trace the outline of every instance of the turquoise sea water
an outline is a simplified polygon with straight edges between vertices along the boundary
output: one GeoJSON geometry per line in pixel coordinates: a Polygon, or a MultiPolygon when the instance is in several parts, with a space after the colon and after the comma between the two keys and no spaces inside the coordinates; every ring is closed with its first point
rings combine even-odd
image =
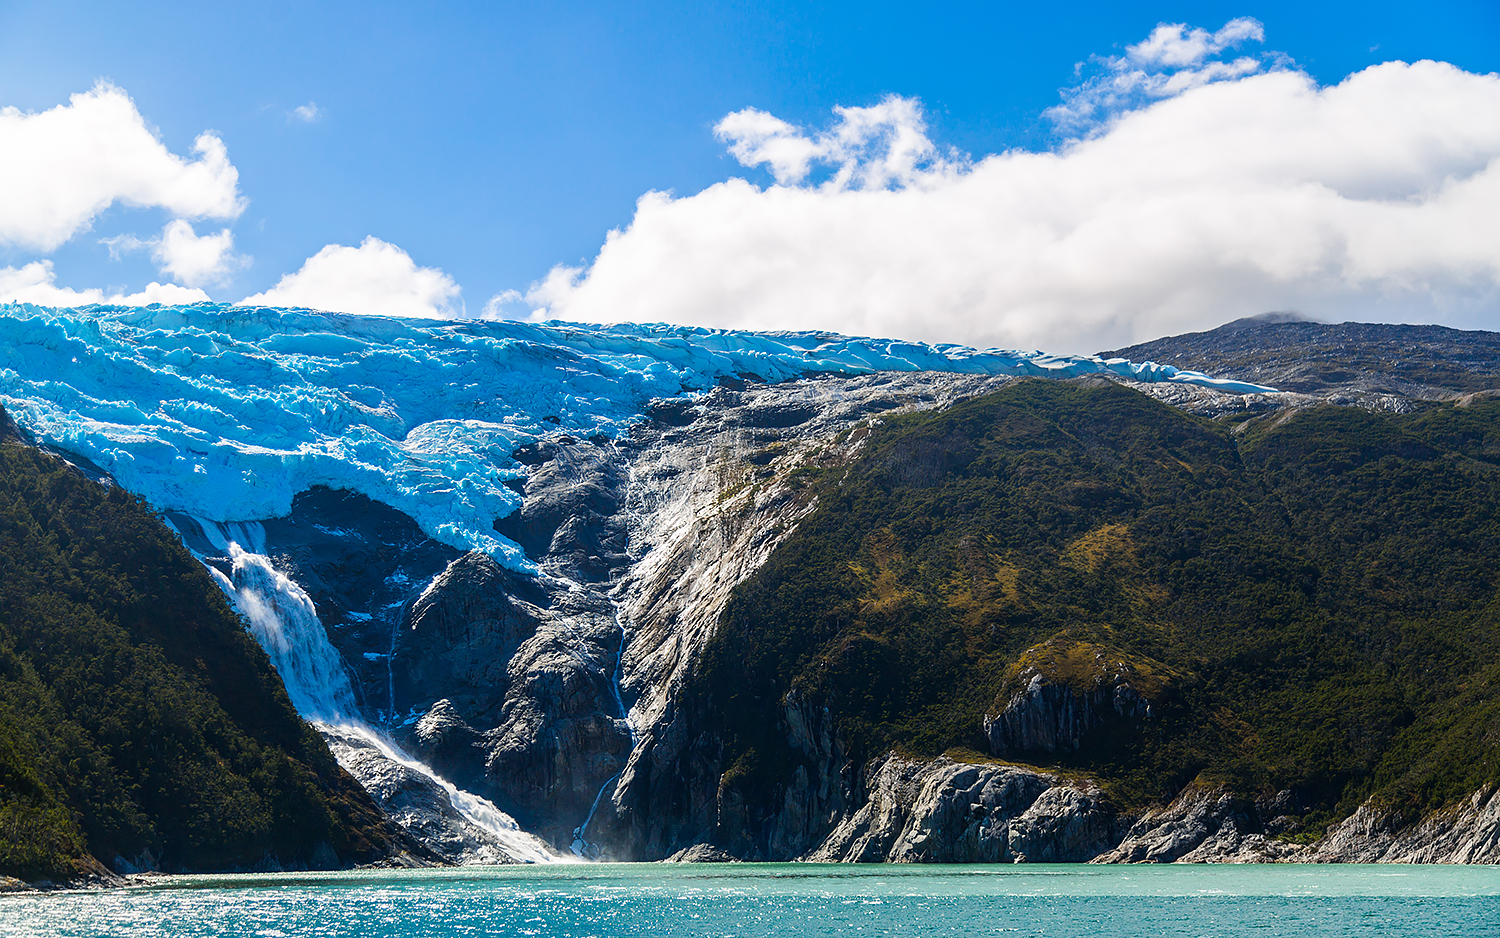
{"type": "Polygon", "coordinates": [[[672,865],[634,864],[575,865],[303,874],[266,874],[174,877],[158,885],[115,890],[0,897],[0,934],[7,936],[350,936],[356,938],[395,936],[744,936],[899,935],[1142,936],[1500,936],[1500,867],[1410,866],[864,866],[793,864],[672,865]]]}

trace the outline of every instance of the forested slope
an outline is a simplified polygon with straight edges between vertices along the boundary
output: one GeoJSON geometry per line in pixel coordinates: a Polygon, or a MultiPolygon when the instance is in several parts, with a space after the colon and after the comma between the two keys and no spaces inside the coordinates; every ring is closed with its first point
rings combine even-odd
{"type": "Polygon", "coordinates": [[[117,487],[102,488],[56,458],[24,444],[0,410],[0,872],[28,879],[68,879],[117,861],[170,871],[340,866],[388,855],[405,844],[364,792],[335,762],[317,734],[297,716],[276,673],[204,570],[145,503],[117,487]]]}
{"type": "Polygon", "coordinates": [[[780,718],[790,693],[811,713],[826,706],[856,765],[894,748],[920,758],[958,750],[1057,767],[1095,777],[1123,809],[1168,801],[1194,779],[1244,793],[1293,791],[1306,837],[1372,795],[1413,817],[1500,780],[1500,403],[1428,405],[1400,417],[1329,405],[1257,418],[1242,414],[1212,422],[1183,413],[1114,383],[1025,381],[948,409],[885,421],[856,462],[817,479],[818,508],[730,601],[685,707],[700,707],[722,737],[725,790],[772,813],[804,756],[789,745],[780,718]],[[1043,746],[1015,736],[1003,750],[985,727],[1037,673],[1083,698],[1103,680],[1102,661],[1127,674],[1146,706],[1110,710],[1071,745],[1043,746]]]}

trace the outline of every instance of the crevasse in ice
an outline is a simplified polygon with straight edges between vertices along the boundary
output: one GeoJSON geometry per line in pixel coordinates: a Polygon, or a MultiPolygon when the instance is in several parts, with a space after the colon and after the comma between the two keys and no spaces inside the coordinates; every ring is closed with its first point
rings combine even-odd
{"type": "Polygon", "coordinates": [[[721,377],[741,374],[776,382],[812,372],[857,373],[884,370],[1066,376],[1110,372],[1139,380],[1188,383],[1241,392],[1271,390],[1150,363],[848,337],[826,333],[749,333],[680,326],[408,320],[214,304],[177,307],[52,309],[25,304],[0,304],[0,402],[41,441],[92,460],[154,505],[226,523],[282,517],[296,494],[318,484],[357,491],[406,513],[433,537],[457,548],[479,548],[513,569],[530,569],[520,549],[493,531],[493,521],[514,511],[520,497],[503,483],[521,475],[512,451],[548,432],[616,436],[642,417],[650,400],[706,391],[721,377]]]}

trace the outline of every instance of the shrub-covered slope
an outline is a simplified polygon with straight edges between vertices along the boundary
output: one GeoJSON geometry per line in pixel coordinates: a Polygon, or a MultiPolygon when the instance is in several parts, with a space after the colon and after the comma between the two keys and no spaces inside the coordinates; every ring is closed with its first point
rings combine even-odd
{"type": "Polygon", "coordinates": [[[237,869],[259,866],[329,867],[391,854],[399,836],[357,784],[336,764],[318,735],[296,715],[274,670],[205,572],[143,502],[117,487],[102,488],[57,459],[22,444],[0,410],[0,823],[0,874],[64,880],[87,870],[95,857],[109,865],[118,857],[170,871],[237,869]]]}
{"type": "Polygon", "coordinates": [[[1004,756],[1091,773],[1126,807],[1169,799],[1198,777],[1247,793],[1295,791],[1309,831],[1374,794],[1414,814],[1467,795],[1500,774],[1500,404],[1438,405],[1401,417],[1327,406],[1238,424],[1198,419],[1111,383],[1026,381],[938,413],[912,414],[879,427],[858,461],[819,480],[819,506],[758,573],[739,587],[725,612],[691,693],[724,738],[724,785],[770,814],[802,757],[787,744],[780,714],[788,694],[828,709],[856,764],[894,747],[918,756],[991,749],[984,717],[1000,712],[1030,674],[1085,691],[1103,663],[1126,670],[1151,708],[1147,719],[1106,714],[1070,748],[1011,747],[1004,756]]]}

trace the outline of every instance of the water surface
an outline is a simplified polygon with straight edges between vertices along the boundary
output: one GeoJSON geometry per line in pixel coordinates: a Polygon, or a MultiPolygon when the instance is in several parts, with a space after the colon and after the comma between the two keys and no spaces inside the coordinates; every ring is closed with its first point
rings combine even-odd
{"type": "Polygon", "coordinates": [[[576,864],[316,874],[259,874],[174,877],[156,885],[117,890],[0,897],[0,935],[33,936],[348,936],[362,938],[393,936],[706,936],[937,935],[1108,936],[1156,938],[1171,936],[1500,936],[1500,867],[1357,865],[1117,866],[951,866],[771,864],[576,864]]]}

